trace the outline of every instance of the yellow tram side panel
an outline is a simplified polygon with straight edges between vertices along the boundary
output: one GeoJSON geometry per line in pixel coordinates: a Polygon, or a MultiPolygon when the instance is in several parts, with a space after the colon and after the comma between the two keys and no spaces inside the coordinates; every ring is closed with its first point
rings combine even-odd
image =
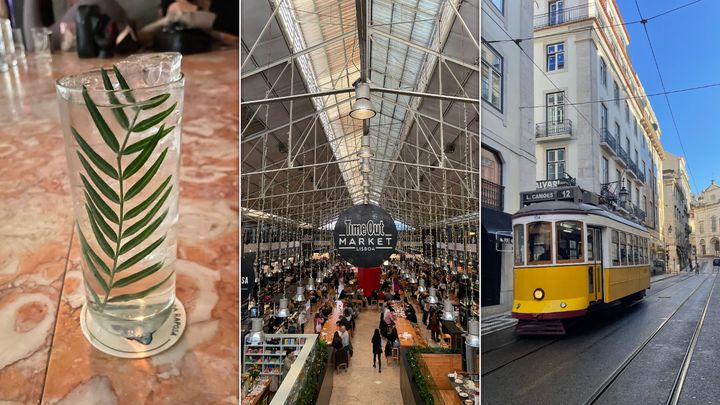
{"type": "Polygon", "coordinates": [[[567,312],[587,309],[589,304],[588,293],[588,281],[587,264],[564,266],[551,265],[547,267],[522,267],[514,268],[514,293],[513,312],[527,314],[534,314],[567,312]],[[541,300],[534,299],[533,292],[538,288],[542,288],[546,296],[541,300]],[[560,302],[566,303],[566,308],[561,308],[560,302]],[[521,305],[517,309],[517,304],[521,305]]]}
{"type": "Polygon", "coordinates": [[[650,265],[635,266],[604,268],[604,292],[605,302],[611,302],[643,290],[650,288],[650,265]]]}

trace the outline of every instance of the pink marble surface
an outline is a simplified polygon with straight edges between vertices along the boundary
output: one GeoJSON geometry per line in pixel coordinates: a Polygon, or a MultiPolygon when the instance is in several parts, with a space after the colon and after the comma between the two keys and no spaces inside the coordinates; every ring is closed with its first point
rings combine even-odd
{"type": "Polygon", "coordinates": [[[177,345],[156,357],[140,360],[127,360],[110,357],[92,348],[81,333],[79,319],[83,301],[78,240],[74,232],[67,170],[53,81],[64,74],[109,65],[113,61],[81,60],[72,54],[53,55],[52,64],[36,64],[32,59],[0,77],[0,404],[193,404],[238,403],[238,51],[232,50],[184,57],[183,68],[186,78],[181,176],[177,293],[188,311],[188,327],[177,345]]]}

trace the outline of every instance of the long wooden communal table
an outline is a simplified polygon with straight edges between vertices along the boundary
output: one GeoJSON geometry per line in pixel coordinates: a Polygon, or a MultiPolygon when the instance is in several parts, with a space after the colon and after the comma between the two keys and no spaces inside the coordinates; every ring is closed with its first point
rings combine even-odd
{"type": "Polygon", "coordinates": [[[342,301],[336,301],[333,311],[329,318],[326,321],[320,334],[320,338],[327,343],[330,344],[332,341],[334,333],[340,329],[337,324],[337,322],[343,314],[344,307],[342,301]]]}
{"type": "Polygon", "coordinates": [[[398,333],[401,347],[411,347],[416,346],[423,347],[427,347],[428,345],[417,329],[413,327],[411,323],[405,318],[403,314],[398,311],[399,307],[403,304],[400,302],[394,301],[390,304],[396,309],[394,322],[398,333]],[[404,337],[405,332],[411,335],[407,338],[404,337]]]}

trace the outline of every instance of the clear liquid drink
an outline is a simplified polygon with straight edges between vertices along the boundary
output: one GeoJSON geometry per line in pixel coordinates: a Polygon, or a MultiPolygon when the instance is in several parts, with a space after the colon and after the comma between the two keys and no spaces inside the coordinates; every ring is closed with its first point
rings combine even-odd
{"type": "Polygon", "coordinates": [[[181,55],[174,53],[133,56],[110,68],[66,76],[58,80],[57,89],[69,171],[77,233],[81,249],[82,267],[87,309],[95,322],[111,333],[144,343],[152,340],[152,334],[169,318],[175,298],[176,225],[178,218],[179,172],[184,82],[180,69],[181,55]]]}

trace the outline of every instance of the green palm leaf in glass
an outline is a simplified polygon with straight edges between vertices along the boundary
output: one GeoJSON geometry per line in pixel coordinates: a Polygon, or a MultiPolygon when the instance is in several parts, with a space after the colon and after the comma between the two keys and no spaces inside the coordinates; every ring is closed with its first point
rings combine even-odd
{"type": "Polygon", "coordinates": [[[178,211],[180,141],[184,85],[184,79],[180,71],[180,55],[173,53],[134,56],[109,68],[66,76],[58,80],[57,87],[76,221],[76,231],[80,242],[86,305],[95,321],[110,333],[143,342],[151,340],[152,334],[169,318],[175,298],[176,227],[178,211]]]}

